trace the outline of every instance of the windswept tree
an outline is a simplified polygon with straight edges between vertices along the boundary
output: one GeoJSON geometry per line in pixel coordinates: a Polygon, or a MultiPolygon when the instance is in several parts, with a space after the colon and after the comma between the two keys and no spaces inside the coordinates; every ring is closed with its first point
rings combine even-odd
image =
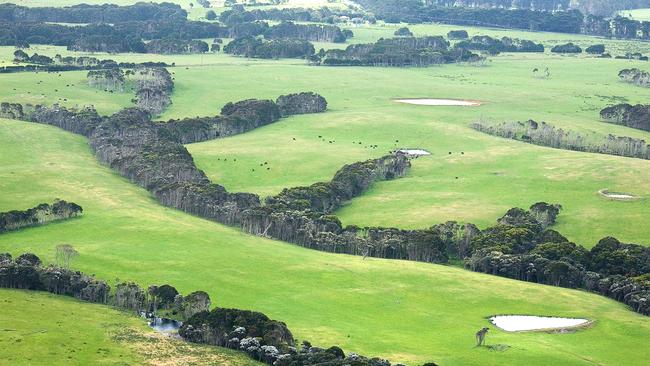
{"type": "Polygon", "coordinates": [[[68,244],[61,244],[56,246],[55,251],[56,261],[57,265],[66,269],[69,269],[71,263],[75,258],[79,256],[79,253],[74,249],[72,245],[68,244]]]}

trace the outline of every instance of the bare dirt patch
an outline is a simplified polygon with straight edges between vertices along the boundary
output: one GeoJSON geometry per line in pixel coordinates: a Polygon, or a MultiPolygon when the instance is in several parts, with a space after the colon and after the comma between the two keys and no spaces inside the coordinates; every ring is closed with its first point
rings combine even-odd
{"type": "Polygon", "coordinates": [[[482,102],[474,100],[466,100],[444,99],[422,98],[407,98],[403,99],[394,99],[395,102],[415,105],[434,106],[453,106],[476,107],[482,105],[482,102]]]}

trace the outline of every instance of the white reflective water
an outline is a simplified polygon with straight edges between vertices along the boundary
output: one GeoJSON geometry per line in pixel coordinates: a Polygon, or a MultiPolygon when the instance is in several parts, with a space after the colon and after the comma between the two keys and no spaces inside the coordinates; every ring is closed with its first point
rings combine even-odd
{"type": "Polygon", "coordinates": [[[419,149],[401,149],[397,151],[407,155],[416,156],[422,156],[431,155],[431,153],[425,150],[419,149]]]}
{"type": "Polygon", "coordinates": [[[520,315],[503,315],[499,316],[494,316],[489,319],[494,325],[503,330],[512,332],[519,331],[544,330],[557,330],[571,328],[583,325],[589,323],[588,319],[572,318],[548,317],[520,315]]]}
{"type": "Polygon", "coordinates": [[[464,100],[442,99],[427,99],[423,98],[421,99],[397,99],[394,101],[401,103],[412,104],[416,105],[437,106],[481,106],[481,103],[477,101],[464,100]]]}

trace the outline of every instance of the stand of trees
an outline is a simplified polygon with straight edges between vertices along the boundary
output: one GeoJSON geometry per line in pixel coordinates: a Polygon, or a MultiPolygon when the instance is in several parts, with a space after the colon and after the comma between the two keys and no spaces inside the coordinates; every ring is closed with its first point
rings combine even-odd
{"type": "Polygon", "coordinates": [[[349,9],[335,9],[326,7],[317,9],[307,8],[285,8],[256,9],[247,11],[242,7],[236,7],[222,12],[219,17],[220,21],[230,25],[238,23],[252,22],[259,20],[288,21],[311,22],[335,24],[339,22],[343,16],[353,20],[367,21],[371,23],[376,22],[375,18],[370,14],[349,9]]]}
{"type": "Polygon", "coordinates": [[[406,22],[411,23],[436,22],[449,24],[482,26],[570,33],[580,33],[605,37],[650,39],[650,22],[638,21],[622,17],[606,18],[614,15],[614,12],[591,11],[595,8],[591,6],[579,6],[583,3],[592,3],[613,4],[620,9],[624,9],[619,1],[595,0],[580,1],[578,7],[587,13],[566,6],[567,0],[511,1],[460,1],[442,0],[438,1],[402,0],[356,0],[379,19],[392,23],[406,22]],[[565,11],[550,11],[551,8],[560,9],[565,11]],[[463,8],[463,4],[472,4],[463,8]],[[478,4],[489,5],[480,7],[478,4]]]}
{"type": "Polygon", "coordinates": [[[164,39],[156,39],[146,43],[145,48],[147,53],[164,54],[182,54],[201,53],[205,53],[209,51],[209,47],[206,42],[199,40],[184,40],[178,39],[166,38],[164,39]]]}
{"type": "Polygon", "coordinates": [[[285,58],[306,58],[314,54],[315,50],[313,44],[307,41],[295,39],[282,39],[268,40],[258,37],[247,37],[235,39],[227,44],[223,49],[224,53],[254,58],[272,59],[285,58]]]}
{"type": "Polygon", "coordinates": [[[452,7],[488,8],[499,8],[510,9],[512,8],[554,12],[555,11],[568,10],[571,4],[571,0],[426,0],[425,3],[429,5],[452,7]]]}
{"type": "Polygon", "coordinates": [[[582,53],[582,48],[572,43],[568,43],[566,44],[558,45],[554,46],[551,50],[552,53],[582,53]]]}
{"type": "Polygon", "coordinates": [[[92,70],[88,72],[87,77],[89,86],[105,90],[116,91],[123,92],[125,83],[124,73],[121,69],[117,68],[111,68],[113,69],[97,70],[92,70]]]}
{"type": "Polygon", "coordinates": [[[32,23],[42,22],[63,23],[119,23],[135,21],[162,21],[186,19],[188,13],[178,5],[166,2],[161,3],[139,2],[133,5],[121,6],[111,4],[95,5],[82,4],[64,7],[26,7],[8,3],[0,4],[0,21],[32,23]]]}
{"type": "Polygon", "coordinates": [[[475,36],[470,39],[471,40],[458,42],[455,46],[457,48],[461,48],[471,50],[487,51],[494,54],[501,52],[544,52],[544,47],[541,43],[537,44],[529,40],[514,39],[507,37],[503,37],[500,39],[496,39],[489,36],[475,36]]]}
{"type": "Polygon", "coordinates": [[[464,40],[469,38],[468,32],[465,30],[452,30],[447,33],[447,38],[451,40],[464,40]]]}
{"type": "Polygon", "coordinates": [[[626,103],[608,107],[600,111],[601,118],[608,122],[642,130],[650,131],[650,105],[632,105],[626,103]]]}
{"type": "MultiPolygon", "coordinates": [[[[445,264],[450,258],[467,259],[468,267],[474,270],[554,285],[586,288],[623,302],[642,314],[650,314],[646,274],[650,271],[650,250],[637,245],[620,244],[608,237],[589,253],[583,248],[567,242],[562,235],[548,228],[554,224],[561,207],[541,202],[530,207],[528,211],[514,208],[500,219],[497,225],[481,231],[474,225],[449,222],[418,230],[403,230],[396,228],[344,226],[332,212],[344,202],[361,194],[376,181],[399,178],[411,167],[408,158],[399,153],[345,166],[339,170],[331,181],[287,189],[261,203],[259,196],[249,193],[230,193],[222,186],[212,183],[196,165],[176,134],[160,131],[166,127],[150,122],[149,114],[136,108],[125,109],[109,117],[99,117],[92,110],[70,111],[60,108],[23,108],[23,118],[30,121],[55,125],[89,136],[91,147],[100,161],[147,190],[164,205],[222,223],[239,227],[247,233],[274,238],[317,250],[383,258],[402,259],[445,264]],[[535,269],[524,273],[508,266],[511,257],[525,268],[535,269]]],[[[282,111],[275,102],[249,100],[228,104],[221,110],[224,118],[237,118],[252,126],[278,121],[282,111]]],[[[530,135],[539,134],[540,142],[565,145],[567,133],[530,121],[526,124],[515,124],[515,128],[475,126],[475,128],[506,137],[523,139],[523,131],[530,135]]],[[[124,288],[121,304],[140,304],[143,296],[130,285],[124,288]]],[[[618,153],[646,147],[631,146],[635,141],[619,141],[615,138],[605,148],[618,153]]],[[[259,360],[263,343],[251,344],[259,360]]],[[[307,94],[299,98],[313,98],[315,106],[321,105],[315,95],[307,94]]],[[[200,314],[202,323],[212,316],[219,319],[219,315],[200,314]]],[[[205,332],[199,330],[193,335],[205,341],[205,332]]],[[[207,342],[219,342],[218,338],[208,337],[207,342]]],[[[241,350],[244,337],[237,337],[241,350]]],[[[215,320],[216,328],[221,320],[215,320]]]]}
{"type": "Polygon", "coordinates": [[[639,86],[646,87],[650,87],[650,73],[634,68],[632,69],[625,69],[620,71],[618,75],[621,80],[626,82],[635,84],[639,86]]]}
{"type": "Polygon", "coordinates": [[[14,259],[9,253],[1,253],[0,258],[0,288],[8,288],[45,291],[55,294],[74,297],[83,301],[111,305],[122,309],[149,316],[159,314],[184,321],[178,333],[186,341],[225,347],[243,352],[252,358],[270,365],[281,366],[312,365],[342,366],[346,365],[365,366],[390,366],[390,362],[376,358],[369,358],[354,354],[347,357],[339,347],[335,346],[326,349],[312,346],[308,341],[304,341],[301,349],[294,349],[296,341],[284,322],[270,319],[263,313],[245,310],[215,307],[211,310],[211,297],[204,291],[196,291],[184,296],[178,293],[175,287],[167,284],[150,286],[146,289],[133,282],[123,282],[116,285],[112,293],[110,285],[106,282],[80,272],[52,265],[44,266],[38,256],[30,253],[25,253],[14,259]]]}
{"type": "Polygon", "coordinates": [[[142,109],[153,115],[160,115],[171,103],[171,96],[174,86],[172,77],[168,70],[164,68],[154,67],[140,67],[133,70],[132,74],[135,80],[136,98],[136,104],[142,109]]]}
{"type": "Polygon", "coordinates": [[[331,49],[318,55],[312,62],[330,66],[344,65],[349,66],[385,66],[406,67],[411,66],[422,67],[437,64],[444,64],[460,62],[471,62],[483,60],[480,56],[462,48],[449,49],[449,44],[442,36],[416,38],[414,37],[385,39],[379,39],[376,43],[368,44],[357,44],[348,46],[345,50],[331,49]]]}
{"type": "Polygon", "coordinates": [[[264,33],[264,37],[268,39],[296,39],[319,42],[325,42],[344,43],[347,38],[351,38],[353,35],[350,30],[341,30],[339,27],[331,25],[305,24],[298,24],[287,21],[280,22],[281,23],[268,28],[264,33]]]}
{"type": "Polygon", "coordinates": [[[27,227],[41,225],[52,222],[71,218],[80,215],[83,211],[82,207],[72,202],[57,199],[51,204],[44,203],[24,211],[18,211],[0,212],[0,234],[10,231],[16,230],[27,227]]]}
{"type": "Polygon", "coordinates": [[[624,244],[611,237],[604,238],[590,250],[570,242],[554,230],[545,229],[530,212],[519,209],[512,209],[492,227],[486,229],[472,239],[471,244],[473,253],[466,263],[466,267],[472,270],[520,280],[570,288],[581,288],[598,293],[624,303],[641,314],[650,315],[650,248],[634,244],[624,244]]]}
{"type": "Polygon", "coordinates": [[[59,54],[55,55],[54,59],[47,56],[39,55],[35,53],[31,56],[22,50],[16,50],[14,53],[14,62],[21,63],[29,63],[29,65],[13,66],[7,66],[0,68],[0,73],[8,73],[30,71],[41,71],[52,72],[67,71],[90,70],[99,70],[119,68],[133,69],[139,67],[166,67],[173,66],[162,62],[147,62],[141,63],[121,62],[119,63],[111,59],[98,59],[94,57],[83,56],[77,57],[69,56],[63,57],[59,54]]]}
{"type": "Polygon", "coordinates": [[[587,135],[574,131],[558,128],[544,122],[538,123],[531,120],[525,122],[508,122],[500,123],[478,122],[472,124],[472,128],[491,135],[512,139],[538,145],[561,149],[604,154],[622,156],[643,159],[650,159],[650,147],[645,140],[622,136],[617,136],[610,134],[606,136],[592,135],[587,135]]]}

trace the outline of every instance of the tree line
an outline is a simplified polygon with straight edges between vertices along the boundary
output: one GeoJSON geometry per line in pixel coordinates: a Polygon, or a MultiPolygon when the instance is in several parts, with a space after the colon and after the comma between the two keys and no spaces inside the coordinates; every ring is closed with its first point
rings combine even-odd
{"type": "MultiPolygon", "coordinates": [[[[72,202],[57,199],[52,204],[44,203],[38,205],[32,208],[23,211],[15,210],[7,212],[0,212],[0,234],[10,231],[16,230],[27,227],[41,225],[56,221],[72,218],[82,214],[83,210],[82,207],[72,202]]],[[[3,111],[0,111],[0,116],[6,118],[11,116],[6,114],[4,106],[4,102],[2,107],[3,111]]]]}
{"type": "Polygon", "coordinates": [[[612,237],[603,238],[590,250],[569,241],[559,233],[544,226],[534,214],[532,210],[512,209],[506,215],[499,219],[497,225],[484,230],[471,240],[473,254],[466,262],[466,267],[472,270],[524,281],[571,288],[582,288],[609,297],[626,304],[633,310],[645,315],[650,315],[650,248],[635,244],[625,244],[612,237]]]}
{"type": "Polygon", "coordinates": [[[561,149],[612,155],[644,159],[650,159],[650,147],[645,140],[625,136],[585,134],[576,131],[559,128],[544,122],[537,122],[531,120],[524,122],[510,122],[496,123],[484,121],[472,123],[471,127],[481,132],[496,136],[512,139],[538,145],[561,149]]]}
{"type": "Polygon", "coordinates": [[[626,17],[614,16],[610,13],[604,15],[590,14],[585,15],[580,10],[563,7],[564,11],[538,11],[545,7],[538,2],[530,2],[531,6],[525,6],[525,2],[517,1],[517,6],[512,8],[508,6],[476,7],[449,6],[449,2],[443,1],[442,5],[436,2],[415,0],[358,0],[357,2],[373,13],[376,17],[389,23],[419,23],[432,22],[452,24],[520,29],[578,34],[583,34],[617,38],[634,39],[650,39],[650,22],[644,21],[637,21],[626,17]]]}
{"type": "MultiPolygon", "coordinates": [[[[454,47],[461,48],[469,50],[486,51],[491,54],[497,54],[501,52],[544,52],[544,45],[533,42],[533,41],[507,37],[502,37],[501,39],[493,38],[489,36],[473,36],[471,39],[462,41],[455,44],[454,47]]],[[[456,31],[456,33],[452,33],[450,38],[456,38],[464,36],[467,38],[467,33],[459,33],[463,31],[456,31]]]]}
{"type": "Polygon", "coordinates": [[[373,15],[364,12],[351,9],[341,9],[322,7],[317,9],[309,8],[278,8],[246,10],[240,5],[236,5],[220,14],[219,19],[222,23],[231,24],[250,22],[261,20],[286,21],[311,22],[334,24],[340,22],[342,16],[351,19],[358,19],[372,23],[377,22],[373,15]]]}
{"type": "MultiPolygon", "coordinates": [[[[162,204],[202,217],[240,228],[247,233],[274,238],[309,248],[329,252],[446,264],[450,258],[466,259],[472,269],[479,270],[484,267],[471,265],[473,257],[498,251],[504,254],[526,254],[545,243],[565,244],[560,234],[548,229],[556,220],[560,207],[541,202],[531,206],[529,210],[513,209],[500,219],[497,226],[481,230],[474,225],[449,222],[418,230],[403,230],[398,228],[343,226],[333,212],[342,203],[359,195],[376,181],[399,178],[410,166],[409,158],[399,153],[345,166],[339,170],[331,181],[288,189],[262,203],[259,196],[249,193],[230,193],[223,187],[210,181],[196,165],[176,134],[160,132],[161,126],[152,122],[148,113],[136,108],[125,109],[108,117],[100,117],[92,110],[73,111],[60,107],[40,106],[26,111],[21,118],[33,122],[49,124],[89,136],[90,144],[98,159],[132,181],[148,190],[162,204]]],[[[634,248],[636,261],[626,257],[620,262],[585,267],[584,274],[593,272],[599,275],[597,287],[588,286],[584,276],[574,274],[581,269],[574,270],[555,260],[542,262],[549,277],[530,277],[530,280],[562,286],[584,287],[624,302],[643,314],[649,314],[650,308],[640,300],[647,294],[647,286],[636,278],[647,271],[649,255],[636,255],[642,246],[624,246],[621,250],[607,257],[616,258],[634,248]],[[621,284],[636,290],[619,297],[621,284]],[[616,265],[624,268],[616,272],[605,269],[616,265]]],[[[267,124],[280,119],[282,114],[276,102],[249,100],[225,105],[221,112],[223,116],[255,124],[267,124]]],[[[551,138],[561,136],[549,128],[551,138]]]]}
{"type": "Polygon", "coordinates": [[[162,21],[182,19],[186,19],[188,13],[178,5],[166,2],[161,3],[139,2],[133,5],[121,6],[112,4],[94,5],[82,4],[63,7],[26,7],[8,3],[0,4],[0,22],[15,22],[36,23],[41,22],[64,23],[119,23],[135,21],[162,21]]]}
{"type": "Polygon", "coordinates": [[[84,56],[75,57],[71,56],[62,57],[59,53],[53,58],[35,53],[30,55],[23,50],[19,49],[14,52],[14,62],[19,63],[28,63],[27,65],[11,66],[5,66],[0,68],[0,73],[8,73],[30,71],[39,71],[52,72],[67,71],[90,70],[98,70],[118,68],[132,69],[139,67],[167,67],[175,65],[169,65],[163,62],[145,62],[141,63],[125,62],[117,62],[111,59],[99,59],[94,57],[84,56]]]}
{"type": "Polygon", "coordinates": [[[421,67],[437,64],[445,64],[461,62],[472,62],[481,61],[482,57],[462,48],[449,48],[449,44],[442,36],[429,36],[427,37],[402,37],[387,39],[380,38],[376,43],[350,45],[345,50],[333,49],[320,52],[309,60],[314,64],[320,64],[330,66],[344,65],[349,66],[383,66],[406,67],[410,66],[421,67]]]}
{"type": "Polygon", "coordinates": [[[179,334],[184,341],[220,346],[243,352],[252,358],[270,365],[281,366],[314,365],[341,366],[353,364],[359,366],[391,366],[389,361],[376,358],[369,358],[354,354],[346,356],[340,347],[334,346],[327,348],[313,347],[308,341],[304,341],[301,348],[296,348],[296,341],[284,322],[273,320],[261,312],[229,308],[215,307],[211,309],[212,302],[208,293],[204,291],[195,291],[184,296],[179,293],[175,287],[168,284],[150,286],[143,288],[135,282],[119,282],[113,289],[107,282],[81,272],[54,265],[44,265],[39,257],[31,253],[24,253],[14,259],[9,253],[1,253],[0,258],[0,288],[6,288],[45,291],[59,295],[74,297],[80,300],[95,303],[111,305],[121,309],[149,316],[166,316],[183,322],[179,334]]]}
{"type": "Polygon", "coordinates": [[[650,131],[650,105],[644,105],[640,104],[636,105],[632,105],[625,103],[624,103],[604,108],[600,113],[602,119],[608,122],[646,131],[650,131]]]}

